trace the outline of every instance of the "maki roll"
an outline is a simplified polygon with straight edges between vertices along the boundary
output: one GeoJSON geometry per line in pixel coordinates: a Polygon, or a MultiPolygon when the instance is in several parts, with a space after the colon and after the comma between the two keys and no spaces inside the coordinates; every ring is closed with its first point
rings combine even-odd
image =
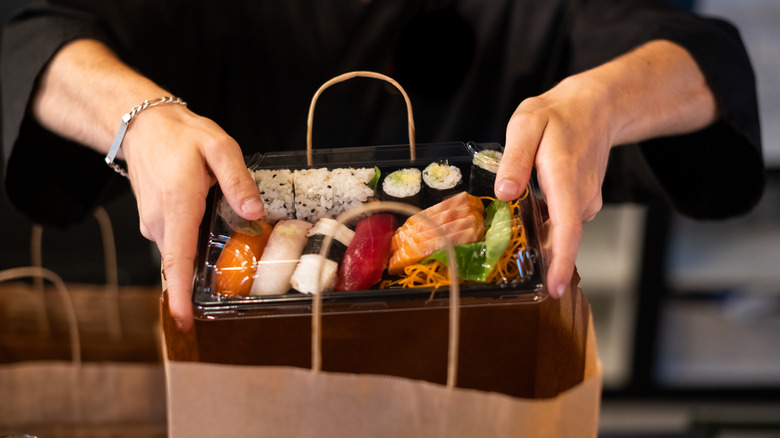
{"type": "Polygon", "coordinates": [[[417,206],[423,206],[422,192],[421,171],[415,168],[404,168],[393,172],[387,175],[382,182],[382,200],[408,203],[417,206]]]}
{"type": "Polygon", "coordinates": [[[330,171],[325,168],[320,168],[316,169],[310,169],[294,170],[295,217],[300,220],[304,220],[309,222],[314,223],[321,218],[328,217],[333,206],[333,185],[331,179],[330,171]]]}
{"type": "Polygon", "coordinates": [[[333,186],[333,204],[330,213],[330,217],[335,217],[347,211],[363,205],[367,202],[374,196],[376,184],[375,180],[380,169],[376,168],[339,168],[331,170],[330,175],[330,179],[333,186]]]}
{"type": "Polygon", "coordinates": [[[461,171],[457,166],[451,165],[446,162],[434,162],[427,166],[422,172],[422,176],[429,204],[436,204],[462,191],[463,184],[461,171]]]}
{"type": "Polygon", "coordinates": [[[258,264],[250,295],[264,295],[285,294],[290,288],[290,280],[307,241],[306,235],[312,224],[299,220],[284,220],[277,223],[273,229],[258,264]]]}
{"type": "Polygon", "coordinates": [[[331,170],[325,168],[296,170],[293,172],[294,186],[294,212],[295,218],[313,223],[323,218],[333,218],[344,212],[368,202],[374,195],[374,188],[372,184],[378,172],[378,168],[339,168],[331,170]]]}
{"type": "Polygon", "coordinates": [[[468,192],[475,196],[487,196],[494,197],[494,188],[496,176],[501,158],[502,158],[502,152],[495,150],[484,150],[476,153],[473,157],[469,182],[469,187],[468,192]]]}
{"type": "Polygon", "coordinates": [[[260,169],[252,172],[253,177],[261,195],[265,210],[264,219],[269,222],[274,223],[280,220],[291,219],[295,218],[293,183],[293,172],[287,169],[272,170],[270,169],[260,169]]]}
{"type": "Polygon", "coordinates": [[[338,266],[354,236],[354,231],[330,218],[321,218],[308,232],[308,240],[290,281],[293,288],[299,292],[312,294],[333,289],[337,281],[338,266]],[[320,254],[326,235],[332,235],[333,239],[328,252],[325,257],[320,254]],[[322,271],[319,281],[316,275],[322,271]]]}

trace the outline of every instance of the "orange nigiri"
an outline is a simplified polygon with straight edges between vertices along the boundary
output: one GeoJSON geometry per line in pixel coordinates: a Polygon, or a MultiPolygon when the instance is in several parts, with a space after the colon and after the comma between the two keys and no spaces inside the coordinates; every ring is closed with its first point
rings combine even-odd
{"type": "Polygon", "coordinates": [[[271,225],[264,221],[252,221],[252,229],[234,230],[219,255],[216,265],[216,280],[215,285],[217,294],[223,296],[248,296],[252,286],[256,265],[262,254],[270,236],[272,229],[271,225]]]}

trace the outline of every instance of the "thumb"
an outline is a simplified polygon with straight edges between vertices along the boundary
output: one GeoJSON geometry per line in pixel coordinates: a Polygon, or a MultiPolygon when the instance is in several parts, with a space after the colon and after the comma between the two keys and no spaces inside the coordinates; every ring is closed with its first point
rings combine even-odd
{"type": "Polygon", "coordinates": [[[252,220],[258,219],[264,215],[264,208],[262,199],[256,184],[246,166],[238,144],[232,141],[232,145],[227,145],[218,149],[218,153],[205,157],[221,188],[224,197],[235,212],[245,219],[252,220]]]}

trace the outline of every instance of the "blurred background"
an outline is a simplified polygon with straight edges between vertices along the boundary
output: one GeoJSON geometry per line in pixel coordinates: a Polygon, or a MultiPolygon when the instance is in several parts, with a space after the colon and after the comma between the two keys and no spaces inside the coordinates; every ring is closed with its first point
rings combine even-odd
{"type": "Polygon", "coordinates": [[[745,42],[757,76],[763,142],[769,182],[761,204],[747,216],[724,221],[700,222],[687,219],[661,205],[640,206],[632,205],[607,206],[592,223],[586,224],[583,244],[577,262],[584,289],[593,308],[600,354],[604,367],[604,398],[601,426],[604,436],[715,437],[780,437],[780,80],[780,2],[773,0],[698,0],[679,3],[705,15],[726,18],[738,27],[745,42]]]}
{"type": "MultiPolygon", "coordinates": [[[[578,263],[583,288],[593,308],[600,356],[604,367],[604,390],[601,427],[603,437],[780,437],[780,80],[780,0],[700,0],[678,2],[702,14],[726,18],[740,29],[755,68],[758,82],[764,149],[769,183],[761,204],[747,216],[719,222],[697,222],[684,218],[662,205],[608,205],[586,228],[578,263]]],[[[95,282],[95,272],[103,272],[103,253],[97,221],[91,220],[69,231],[46,229],[43,235],[43,263],[71,282],[95,282]]],[[[105,206],[113,225],[117,248],[120,285],[159,286],[159,259],[154,246],[140,237],[134,198],[130,194],[105,206]]],[[[0,182],[0,270],[29,264],[31,225],[9,206],[0,182]]],[[[18,0],[1,0],[0,17],[5,18],[18,0]]]]}

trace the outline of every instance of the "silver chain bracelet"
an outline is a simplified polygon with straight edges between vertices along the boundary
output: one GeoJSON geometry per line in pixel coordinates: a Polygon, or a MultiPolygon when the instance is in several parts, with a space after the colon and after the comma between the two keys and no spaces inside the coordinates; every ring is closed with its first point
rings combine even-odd
{"type": "Polygon", "coordinates": [[[148,108],[163,104],[178,104],[186,106],[188,104],[179,97],[169,96],[147,100],[132,108],[130,112],[126,114],[122,117],[120,127],[113,143],[105,158],[106,164],[122,176],[127,177],[127,172],[120,164],[115,161],[116,156],[122,143],[129,124],[136,115],[142,111],[148,108]]]}

